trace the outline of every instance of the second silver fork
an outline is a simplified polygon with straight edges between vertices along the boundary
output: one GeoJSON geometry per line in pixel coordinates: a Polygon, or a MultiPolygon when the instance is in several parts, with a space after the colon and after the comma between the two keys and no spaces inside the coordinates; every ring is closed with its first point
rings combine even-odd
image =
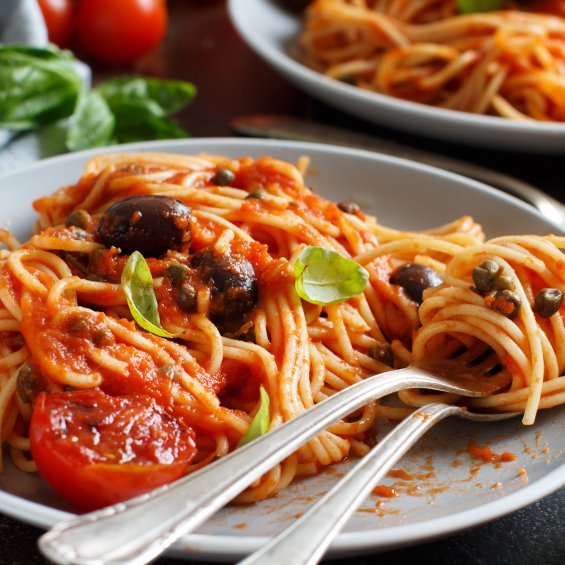
{"type": "Polygon", "coordinates": [[[453,415],[466,419],[483,422],[499,421],[516,416],[516,413],[481,414],[470,412],[464,407],[440,403],[433,403],[418,409],[400,423],[384,438],[342,479],[322,498],[311,507],[306,513],[273,539],[249,557],[240,562],[239,565],[313,565],[321,559],[332,541],[360,505],[394,465],[429,429],[443,419],[453,415]]]}

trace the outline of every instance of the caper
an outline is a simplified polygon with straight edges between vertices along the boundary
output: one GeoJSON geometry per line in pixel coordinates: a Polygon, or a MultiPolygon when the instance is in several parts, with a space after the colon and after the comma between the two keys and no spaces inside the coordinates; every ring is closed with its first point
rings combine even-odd
{"type": "Polygon", "coordinates": [[[491,308],[503,314],[511,319],[517,315],[521,306],[521,299],[516,293],[509,290],[502,290],[497,292],[496,292],[491,303],[491,308]]]}
{"type": "Polygon", "coordinates": [[[478,292],[482,294],[485,294],[491,291],[494,287],[495,279],[502,273],[502,267],[496,262],[491,260],[487,260],[475,267],[472,272],[472,276],[475,287],[478,292]]]}
{"type": "Polygon", "coordinates": [[[97,347],[102,347],[112,345],[115,343],[114,335],[108,328],[103,328],[93,333],[92,340],[93,344],[97,347]]]}
{"type": "Polygon", "coordinates": [[[361,211],[360,207],[357,203],[353,202],[340,202],[342,203],[338,203],[338,208],[342,211],[349,214],[355,214],[361,211]]]}
{"type": "Polygon", "coordinates": [[[368,350],[368,355],[372,358],[383,363],[388,366],[394,367],[394,358],[392,350],[388,344],[384,343],[378,343],[378,344],[370,346],[368,350]]]}
{"type": "Polygon", "coordinates": [[[194,306],[196,302],[196,291],[190,284],[186,283],[181,286],[177,292],[176,297],[177,301],[181,307],[185,310],[191,310],[194,306]]]}
{"type": "Polygon", "coordinates": [[[264,189],[259,189],[253,192],[252,192],[245,196],[245,199],[261,199],[265,197],[267,193],[264,189]]]}
{"type": "Polygon", "coordinates": [[[230,186],[235,179],[235,174],[230,169],[224,168],[219,168],[214,175],[211,180],[215,185],[220,186],[230,186]]]}
{"type": "Polygon", "coordinates": [[[506,275],[500,274],[494,281],[493,290],[498,291],[504,290],[508,290],[512,291],[515,289],[515,285],[513,279],[506,275]]]}
{"type": "Polygon", "coordinates": [[[548,318],[559,311],[563,303],[564,294],[561,290],[554,288],[544,288],[538,292],[535,298],[533,308],[534,311],[544,318],[548,318]]]}
{"type": "Polygon", "coordinates": [[[178,378],[178,371],[176,366],[171,364],[165,364],[159,368],[159,374],[166,377],[176,381],[178,378]]]}
{"type": "Polygon", "coordinates": [[[20,369],[16,378],[16,387],[18,395],[22,402],[28,404],[32,403],[40,392],[48,390],[49,386],[49,382],[42,374],[36,366],[30,363],[25,363],[20,369]]]}
{"type": "Polygon", "coordinates": [[[90,321],[88,317],[80,314],[77,314],[69,319],[68,329],[69,333],[79,336],[85,337],[90,331],[91,325],[90,321]]]}
{"type": "Polygon", "coordinates": [[[172,284],[175,286],[180,286],[189,270],[188,266],[178,263],[173,263],[168,265],[166,271],[166,276],[171,279],[172,284]]]}
{"type": "Polygon", "coordinates": [[[66,227],[70,227],[75,226],[83,229],[87,228],[91,220],[90,214],[84,210],[78,209],[80,210],[75,210],[68,215],[65,222],[66,227]]]}

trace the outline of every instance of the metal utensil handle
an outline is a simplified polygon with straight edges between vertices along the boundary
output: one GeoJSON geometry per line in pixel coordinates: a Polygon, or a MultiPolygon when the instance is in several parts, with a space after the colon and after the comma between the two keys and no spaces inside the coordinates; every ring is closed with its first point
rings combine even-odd
{"type": "Polygon", "coordinates": [[[302,516],[280,534],[251,556],[241,561],[239,565],[286,565],[290,562],[294,565],[313,565],[319,561],[335,536],[343,527],[350,517],[375,486],[418,439],[437,423],[448,416],[455,415],[474,420],[491,421],[506,419],[515,414],[472,414],[457,406],[440,403],[434,403],[417,410],[399,424],[383,439],[331,490],[302,516]]]}
{"type": "Polygon", "coordinates": [[[90,565],[100,564],[142,565],[157,557],[182,536],[193,530],[271,468],[335,421],[362,407],[371,399],[381,397],[404,388],[426,388],[461,394],[461,389],[419,369],[407,368],[375,376],[360,382],[329,398],[278,428],[203,469],[176,482],[131,500],[57,524],[39,539],[39,547],[48,558],[60,564],[90,565]]]}
{"type": "Polygon", "coordinates": [[[374,487],[386,474],[391,468],[425,432],[442,419],[462,409],[456,406],[437,403],[427,406],[413,413],[400,423],[382,440],[336,485],[301,517],[281,533],[252,555],[242,561],[238,565],[286,565],[290,562],[294,565],[309,565],[318,563],[333,539],[374,487]]]}

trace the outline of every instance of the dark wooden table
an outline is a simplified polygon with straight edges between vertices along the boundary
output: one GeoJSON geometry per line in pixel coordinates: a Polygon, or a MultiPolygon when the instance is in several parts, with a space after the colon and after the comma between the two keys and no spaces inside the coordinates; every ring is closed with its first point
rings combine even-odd
{"type": "MultiPolygon", "coordinates": [[[[499,151],[474,149],[431,140],[368,125],[323,104],[294,88],[259,59],[240,39],[229,21],[223,0],[169,0],[170,24],[165,40],[158,50],[137,63],[134,68],[109,68],[93,64],[95,81],[118,74],[138,73],[189,80],[198,86],[197,99],[177,118],[193,137],[221,137],[234,135],[229,126],[230,118],[239,115],[258,113],[284,113],[347,127],[367,133],[377,133],[405,143],[473,161],[527,180],[565,203],[564,179],[565,157],[521,154],[499,151]]],[[[565,565],[565,488],[530,506],[503,518],[448,538],[396,551],[332,561],[343,565],[396,564],[428,562],[438,565],[565,565]]],[[[47,564],[36,549],[36,540],[42,531],[10,518],[0,516],[0,565],[47,564]]],[[[198,565],[202,562],[161,558],[158,565],[198,565]]]]}

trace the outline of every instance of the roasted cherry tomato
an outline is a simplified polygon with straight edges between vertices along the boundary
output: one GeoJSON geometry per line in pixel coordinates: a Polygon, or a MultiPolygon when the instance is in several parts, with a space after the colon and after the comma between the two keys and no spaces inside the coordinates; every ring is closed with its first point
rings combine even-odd
{"type": "Polygon", "coordinates": [[[88,53],[99,60],[111,63],[130,63],[154,49],[160,42],[166,30],[167,22],[167,12],[165,0],[83,0],[78,4],[77,19],[77,30],[80,43],[88,53]]]}
{"type": "Polygon", "coordinates": [[[48,33],[49,41],[61,47],[66,47],[69,43],[71,37],[73,20],[73,6],[71,0],[38,0],[39,5],[45,21],[48,33]]]}
{"type": "Polygon", "coordinates": [[[98,389],[56,393],[41,393],[35,402],[30,427],[31,452],[41,475],[60,496],[79,509],[91,510],[122,501],[178,479],[185,474],[196,451],[193,431],[163,411],[152,398],[141,394],[112,398],[98,389]]]}

